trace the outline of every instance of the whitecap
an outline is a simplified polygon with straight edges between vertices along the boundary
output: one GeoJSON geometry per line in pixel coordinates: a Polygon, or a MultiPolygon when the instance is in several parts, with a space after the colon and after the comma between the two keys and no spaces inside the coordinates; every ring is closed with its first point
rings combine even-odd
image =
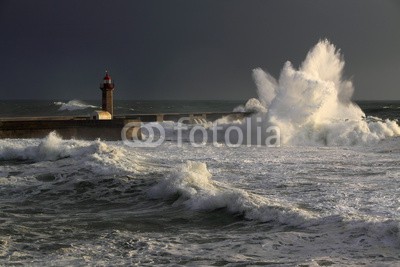
{"type": "Polygon", "coordinates": [[[71,100],[67,102],[54,102],[55,105],[60,106],[59,109],[59,111],[66,111],[64,110],[70,111],[86,109],[91,108],[99,108],[96,106],[87,104],[80,100],[71,100]]]}

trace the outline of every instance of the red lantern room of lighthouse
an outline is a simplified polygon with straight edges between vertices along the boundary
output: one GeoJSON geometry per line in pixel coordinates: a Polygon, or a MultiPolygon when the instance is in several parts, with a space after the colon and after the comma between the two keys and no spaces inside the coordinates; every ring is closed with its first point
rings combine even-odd
{"type": "Polygon", "coordinates": [[[111,78],[107,70],[104,78],[103,81],[103,82],[100,86],[101,91],[102,89],[102,110],[109,112],[113,117],[113,91],[115,87],[114,83],[113,83],[111,78]]]}

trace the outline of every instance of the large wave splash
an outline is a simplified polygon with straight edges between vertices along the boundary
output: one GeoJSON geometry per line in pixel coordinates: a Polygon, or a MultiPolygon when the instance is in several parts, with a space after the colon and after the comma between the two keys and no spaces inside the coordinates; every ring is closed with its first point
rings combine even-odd
{"type": "Polygon", "coordinates": [[[60,106],[58,110],[61,111],[70,111],[81,110],[91,108],[99,108],[96,106],[87,104],[80,100],[71,100],[67,102],[54,102],[55,105],[60,106]]]}
{"type": "Polygon", "coordinates": [[[400,127],[395,121],[366,118],[365,114],[360,107],[351,101],[354,88],[352,82],[342,78],[343,71],[345,63],[338,49],[326,39],[317,43],[309,52],[298,70],[289,61],[285,63],[278,80],[266,72],[259,68],[253,70],[253,77],[257,87],[258,99],[250,99],[245,106],[238,109],[256,111],[263,119],[266,126],[274,125],[279,127],[281,132],[281,144],[292,145],[353,145],[374,142],[389,137],[400,135],[400,127]]]}

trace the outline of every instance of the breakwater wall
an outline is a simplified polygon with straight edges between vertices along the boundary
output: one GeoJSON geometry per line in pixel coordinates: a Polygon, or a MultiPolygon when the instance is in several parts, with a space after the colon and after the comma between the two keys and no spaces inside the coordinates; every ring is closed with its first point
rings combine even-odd
{"type": "Polygon", "coordinates": [[[121,140],[121,129],[128,123],[133,122],[135,126],[130,129],[131,133],[133,131],[139,138],[141,137],[139,131],[141,122],[137,120],[118,119],[108,120],[91,120],[89,117],[85,118],[77,118],[73,117],[71,118],[25,118],[10,120],[0,120],[0,138],[42,138],[48,135],[50,132],[55,131],[64,139],[69,139],[73,138],[78,139],[93,140],[99,138],[103,140],[121,140]]]}
{"type": "Polygon", "coordinates": [[[253,113],[231,112],[202,112],[200,113],[170,113],[148,114],[140,114],[118,115],[111,120],[97,120],[90,116],[85,117],[81,116],[71,117],[66,116],[60,117],[30,117],[8,118],[0,118],[0,138],[42,138],[48,135],[50,132],[55,131],[63,138],[68,139],[74,138],[79,139],[91,140],[99,138],[103,140],[121,140],[121,131],[126,124],[133,125],[129,128],[128,136],[135,136],[140,139],[141,137],[140,127],[142,123],[151,122],[155,122],[172,121],[177,122],[181,120],[184,123],[196,124],[206,121],[212,121],[227,116],[231,120],[241,119],[253,113]]]}
{"type": "Polygon", "coordinates": [[[254,112],[200,112],[198,113],[168,113],[146,114],[122,115],[116,116],[113,118],[126,119],[137,119],[143,122],[157,122],[170,121],[177,122],[184,118],[188,119],[181,122],[185,123],[190,123],[194,124],[198,122],[203,120],[210,121],[214,121],[223,117],[228,117],[229,120],[233,120],[242,119],[245,117],[250,116],[254,112]]]}

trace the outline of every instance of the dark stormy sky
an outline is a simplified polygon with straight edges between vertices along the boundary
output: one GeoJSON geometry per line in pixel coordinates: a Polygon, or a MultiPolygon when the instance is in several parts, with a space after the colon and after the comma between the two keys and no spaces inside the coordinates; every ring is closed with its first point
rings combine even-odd
{"type": "Polygon", "coordinates": [[[1,99],[97,99],[101,96],[98,85],[107,68],[116,82],[115,96],[119,99],[208,99],[242,100],[256,96],[250,70],[258,66],[277,76],[285,61],[290,60],[297,67],[311,48],[320,38],[327,38],[340,48],[346,59],[345,76],[353,79],[356,89],[353,99],[390,100],[400,99],[400,0],[337,0],[333,1],[317,0],[298,1],[224,0],[158,0],[129,1],[79,0],[58,1],[50,0],[0,0],[1,99]]]}

